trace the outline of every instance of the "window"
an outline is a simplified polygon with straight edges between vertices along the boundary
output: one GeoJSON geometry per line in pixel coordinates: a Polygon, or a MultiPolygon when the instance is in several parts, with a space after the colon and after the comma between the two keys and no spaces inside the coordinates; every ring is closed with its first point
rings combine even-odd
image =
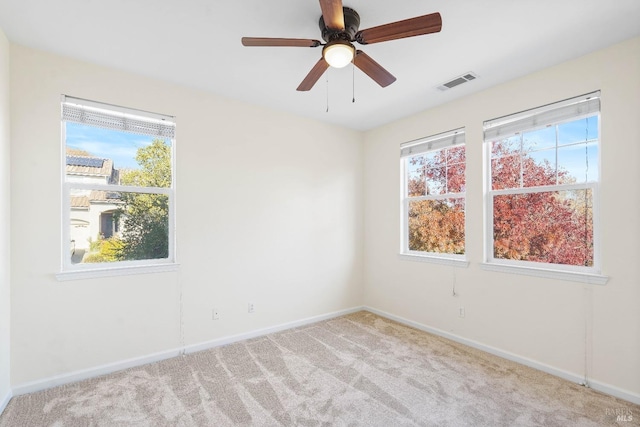
{"type": "Polygon", "coordinates": [[[458,129],[401,145],[402,193],[402,225],[401,254],[435,260],[464,261],[465,247],[465,136],[464,129],[458,129]]]}
{"type": "Polygon", "coordinates": [[[62,273],[58,274],[59,280],[108,274],[125,274],[131,272],[158,271],[173,269],[175,264],[174,241],[174,154],[175,123],[172,117],[63,96],[62,102],[63,182],[63,246],[62,273]]]}
{"type": "Polygon", "coordinates": [[[598,198],[600,105],[599,93],[593,93],[543,107],[484,122],[486,173],[487,262],[501,265],[594,274],[599,274],[598,245],[596,215],[598,198]]]}

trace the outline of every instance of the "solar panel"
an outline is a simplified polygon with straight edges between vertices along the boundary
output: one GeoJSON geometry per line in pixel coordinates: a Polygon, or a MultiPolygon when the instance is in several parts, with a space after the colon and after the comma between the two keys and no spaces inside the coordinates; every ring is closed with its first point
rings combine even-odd
{"type": "Polygon", "coordinates": [[[102,168],[105,159],[90,157],[68,156],[66,158],[66,164],[70,166],[77,166],[97,168],[102,168]]]}

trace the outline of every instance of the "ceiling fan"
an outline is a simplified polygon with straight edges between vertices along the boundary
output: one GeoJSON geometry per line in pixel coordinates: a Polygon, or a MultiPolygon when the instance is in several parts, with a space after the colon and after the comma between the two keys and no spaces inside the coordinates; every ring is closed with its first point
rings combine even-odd
{"type": "Polygon", "coordinates": [[[274,47],[314,47],[323,46],[321,57],[297,88],[298,91],[309,91],[329,67],[342,68],[351,62],[381,86],[385,87],[394,82],[396,78],[364,52],[354,48],[353,41],[364,45],[439,32],[442,26],[442,22],[440,13],[434,13],[378,26],[363,30],[359,30],[360,20],[359,14],[354,10],[342,5],[342,0],[319,0],[322,13],[319,24],[324,43],[318,40],[308,39],[242,37],[243,46],[274,47]]]}

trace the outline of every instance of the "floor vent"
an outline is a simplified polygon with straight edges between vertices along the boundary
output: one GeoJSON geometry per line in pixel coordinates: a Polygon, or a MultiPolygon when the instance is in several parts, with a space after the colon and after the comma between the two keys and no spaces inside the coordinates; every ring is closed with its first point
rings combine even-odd
{"type": "Polygon", "coordinates": [[[448,90],[459,85],[475,79],[477,78],[477,75],[472,72],[470,72],[463,75],[454,78],[449,81],[444,83],[437,88],[442,91],[448,90]]]}

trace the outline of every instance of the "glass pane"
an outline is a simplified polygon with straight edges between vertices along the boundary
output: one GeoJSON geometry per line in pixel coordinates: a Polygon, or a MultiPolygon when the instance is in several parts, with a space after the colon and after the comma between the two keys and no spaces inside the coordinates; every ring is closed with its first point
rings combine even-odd
{"type": "Polygon", "coordinates": [[[447,193],[459,193],[464,192],[466,188],[465,183],[465,164],[459,164],[457,165],[453,165],[453,167],[450,166],[447,170],[447,193]]]}
{"type": "Polygon", "coordinates": [[[465,145],[447,149],[446,152],[446,160],[448,165],[461,163],[464,164],[466,163],[466,154],[465,145]]]}
{"type": "Polygon", "coordinates": [[[425,165],[426,159],[423,155],[416,155],[418,156],[408,157],[406,161],[407,169],[408,170],[415,170],[425,165]]]}
{"type": "Polygon", "coordinates": [[[529,152],[524,155],[522,160],[523,164],[523,187],[529,187],[551,185],[556,185],[556,149],[548,149],[529,152]]]}
{"type": "Polygon", "coordinates": [[[523,133],[523,150],[525,151],[536,150],[554,147],[556,146],[556,130],[555,126],[549,126],[542,129],[523,133]]]}
{"type": "Polygon", "coordinates": [[[497,141],[493,141],[491,147],[491,158],[497,158],[505,156],[510,156],[516,153],[520,154],[521,148],[521,135],[514,135],[512,137],[497,141]]]}
{"type": "Polygon", "coordinates": [[[457,193],[465,191],[465,170],[466,166],[465,149],[464,145],[447,150],[447,193],[457,193]]]}
{"type": "Polygon", "coordinates": [[[423,154],[423,163],[427,168],[431,168],[435,167],[444,166],[446,157],[444,150],[437,150],[433,151],[423,154]]]}
{"type": "Polygon", "coordinates": [[[408,171],[407,182],[407,196],[412,197],[422,196],[426,195],[426,186],[424,176],[424,168],[422,167],[410,166],[408,171]]]}
{"type": "Polygon", "coordinates": [[[408,223],[408,249],[414,251],[455,254],[464,254],[465,229],[464,228],[465,219],[464,198],[442,200],[426,200],[409,202],[408,223]]]}
{"type": "Polygon", "coordinates": [[[597,143],[593,142],[559,147],[558,152],[559,175],[561,179],[561,183],[575,183],[596,182],[598,179],[598,148],[597,143]]]}
{"type": "Polygon", "coordinates": [[[70,251],[72,264],[110,262],[129,260],[159,259],[168,257],[168,196],[160,194],[149,194],[126,192],[114,192],[72,189],[71,193],[70,220],[70,251]]]}
{"type": "Polygon", "coordinates": [[[119,131],[97,128],[92,126],[66,122],[65,127],[66,143],[66,181],[88,183],[120,185],[131,185],[147,187],[171,187],[171,141],[119,131]]]}
{"type": "Polygon", "coordinates": [[[425,169],[426,177],[427,195],[434,195],[445,194],[447,189],[446,184],[447,184],[446,167],[437,167],[435,168],[425,169]]]}
{"type": "Polygon", "coordinates": [[[571,144],[576,142],[592,140],[598,139],[598,116],[592,116],[590,117],[562,124],[558,126],[558,144],[561,145],[571,144]]]}
{"type": "Polygon", "coordinates": [[[593,212],[592,191],[588,190],[544,192],[527,194],[494,196],[493,228],[494,238],[494,257],[498,259],[507,259],[556,264],[580,266],[593,266],[593,212]]]}
{"type": "Polygon", "coordinates": [[[520,188],[521,186],[520,180],[521,172],[521,160],[519,154],[508,156],[491,159],[491,170],[492,188],[493,190],[513,188],[520,188]]]}

